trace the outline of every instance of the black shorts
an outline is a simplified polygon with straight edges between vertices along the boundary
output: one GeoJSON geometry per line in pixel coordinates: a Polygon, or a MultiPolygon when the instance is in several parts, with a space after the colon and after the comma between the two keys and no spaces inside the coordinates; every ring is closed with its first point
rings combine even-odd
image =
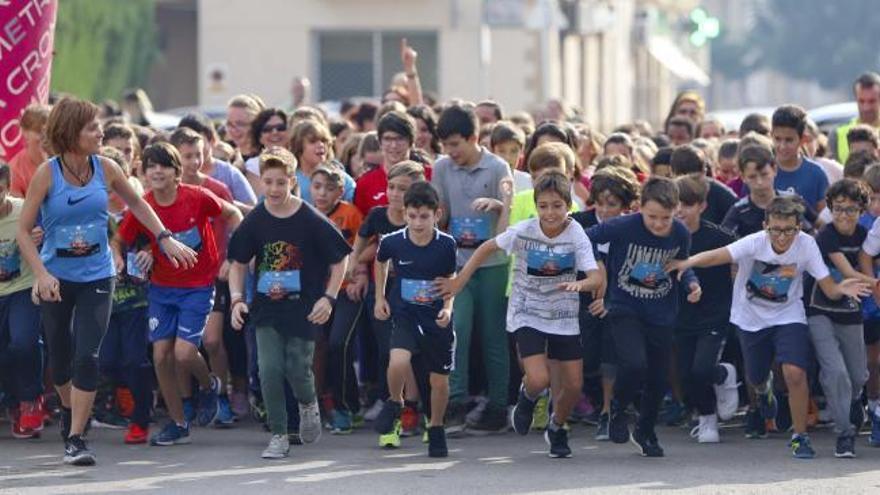
{"type": "Polygon", "coordinates": [[[548,359],[566,361],[579,360],[583,358],[583,352],[580,335],[557,335],[545,333],[531,327],[521,327],[514,332],[520,358],[524,358],[545,353],[548,359]]]}
{"type": "Polygon", "coordinates": [[[214,288],[215,286],[214,297],[214,303],[211,312],[218,312],[226,314],[229,312],[230,298],[230,294],[228,282],[217,279],[215,279],[214,288]]]}
{"type": "Polygon", "coordinates": [[[864,329],[864,341],[866,345],[872,345],[878,343],[880,340],[880,320],[866,320],[863,325],[864,329]]]}
{"type": "Polygon", "coordinates": [[[448,375],[454,368],[455,333],[451,321],[446,328],[441,328],[432,321],[425,321],[419,322],[414,317],[397,315],[392,317],[392,327],[390,341],[390,349],[404,349],[415,355],[420,355],[428,372],[444,375],[448,375]]]}

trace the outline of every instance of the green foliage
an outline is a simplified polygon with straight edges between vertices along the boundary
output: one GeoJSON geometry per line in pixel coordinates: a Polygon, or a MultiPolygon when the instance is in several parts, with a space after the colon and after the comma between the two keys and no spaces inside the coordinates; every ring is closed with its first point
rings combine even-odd
{"type": "Polygon", "coordinates": [[[155,21],[155,0],[59,0],[58,7],[51,86],[53,91],[70,93],[97,101],[108,98],[118,99],[123,88],[146,85],[151,65],[158,53],[157,27],[155,21]]]}
{"type": "Polygon", "coordinates": [[[877,70],[880,50],[880,10],[875,0],[767,0],[765,8],[761,11],[751,32],[746,39],[736,43],[722,41],[712,48],[713,59],[722,72],[732,77],[740,77],[757,68],[771,68],[797,79],[817,81],[825,89],[848,88],[857,75],[867,70],[877,70]]]}

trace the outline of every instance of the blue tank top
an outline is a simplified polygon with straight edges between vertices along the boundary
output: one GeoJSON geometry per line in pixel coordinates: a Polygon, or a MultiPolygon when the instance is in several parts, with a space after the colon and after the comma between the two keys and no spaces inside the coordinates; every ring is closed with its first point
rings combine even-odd
{"type": "Polygon", "coordinates": [[[83,187],[72,186],[64,177],[59,157],[52,158],[49,164],[52,175],[52,184],[40,209],[41,222],[45,233],[40,256],[48,272],[58,279],[74,282],[89,282],[115,276],[113,259],[108,242],[108,194],[102,166],[97,156],[91,155],[89,159],[93,169],[92,179],[83,187]]]}

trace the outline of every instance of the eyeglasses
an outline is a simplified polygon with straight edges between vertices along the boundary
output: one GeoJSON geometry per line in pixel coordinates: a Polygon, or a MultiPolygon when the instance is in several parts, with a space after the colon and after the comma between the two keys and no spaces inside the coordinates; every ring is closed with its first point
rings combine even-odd
{"type": "Polygon", "coordinates": [[[264,126],[261,130],[262,133],[267,134],[272,133],[270,132],[276,131],[280,133],[286,132],[287,128],[287,124],[277,124],[275,125],[268,125],[264,126]]]}
{"type": "Polygon", "coordinates": [[[390,136],[386,135],[381,138],[381,145],[402,145],[408,143],[408,139],[402,136],[390,136]]]}
{"type": "Polygon", "coordinates": [[[861,209],[857,207],[848,207],[832,206],[832,213],[839,214],[843,214],[849,216],[854,216],[860,213],[861,209]]]}
{"type": "Polygon", "coordinates": [[[784,236],[787,237],[795,235],[800,230],[798,227],[778,228],[768,228],[767,231],[770,235],[776,237],[780,237],[784,236]]]}

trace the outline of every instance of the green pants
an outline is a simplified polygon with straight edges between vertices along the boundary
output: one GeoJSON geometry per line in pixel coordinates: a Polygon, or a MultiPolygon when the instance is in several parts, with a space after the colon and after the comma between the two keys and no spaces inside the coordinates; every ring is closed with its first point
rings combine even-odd
{"type": "Polygon", "coordinates": [[[315,345],[314,341],[290,336],[273,326],[257,326],[256,333],[259,374],[263,398],[267,413],[270,429],[273,434],[287,434],[287,414],[284,387],[286,379],[298,401],[303,404],[309,404],[315,401],[316,397],[314,379],[312,368],[315,345]]]}
{"type": "Polygon", "coordinates": [[[505,289],[507,284],[508,264],[478,269],[454,301],[453,321],[456,334],[455,361],[455,368],[450,377],[450,400],[454,402],[463,402],[468,395],[469,375],[469,351],[471,347],[471,337],[476,326],[481,339],[483,354],[483,362],[488,383],[488,397],[491,405],[505,407],[507,403],[509,375],[509,363],[508,340],[506,325],[505,289]]]}

